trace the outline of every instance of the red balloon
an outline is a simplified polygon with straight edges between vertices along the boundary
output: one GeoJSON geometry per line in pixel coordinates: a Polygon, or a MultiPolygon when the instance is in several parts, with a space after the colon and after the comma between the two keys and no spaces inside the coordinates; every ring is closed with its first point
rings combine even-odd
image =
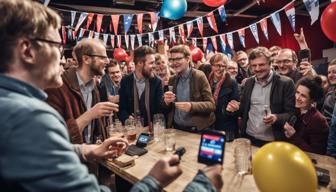
{"type": "Polygon", "coordinates": [[[125,50],[121,48],[116,48],[114,51],[113,55],[114,57],[118,62],[125,61],[127,56],[128,56],[125,50]]]}
{"type": "Polygon", "coordinates": [[[197,47],[195,48],[191,51],[192,59],[193,62],[201,61],[203,58],[204,54],[202,50],[197,47]]]}
{"type": "Polygon", "coordinates": [[[225,4],[227,0],[203,0],[204,4],[206,4],[208,6],[213,7],[217,7],[225,4]]]}
{"type": "Polygon", "coordinates": [[[320,22],[323,33],[332,41],[336,43],[336,2],[332,2],[334,3],[329,4],[322,14],[320,22]]]}

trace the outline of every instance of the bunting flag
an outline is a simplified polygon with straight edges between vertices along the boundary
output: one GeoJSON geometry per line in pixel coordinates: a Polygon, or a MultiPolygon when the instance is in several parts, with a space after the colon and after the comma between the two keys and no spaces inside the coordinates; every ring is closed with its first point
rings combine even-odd
{"type": "Polygon", "coordinates": [[[103,39],[105,46],[107,45],[108,35],[109,34],[103,34],[103,39]]]}
{"type": "Polygon", "coordinates": [[[196,47],[197,45],[197,39],[195,38],[190,39],[192,40],[192,45],[196,47]]]}
{"type": "Polygon", "coordinates": [[[86,18],[88,14],[89,13],[84,12],[82,13],[81,14],[77,24],[75,28],[75,32],[76,34],[79,28],[86,18]]]}
{"type": "Polygon", "coordinates": [[[189,37],[193,30],[193,21],[189,21],[186,23],[187,29],[187,37],[189,37]]]}
{"type": "Polygon", "coordinates": [[[89,38],[93,38],[94,32],[95,31],[89,31],[88,39],[89,38]]]}
{"type": "Polygon", "coordinates": [[[227,18],[225,8],[223,4],[222,7],[221,5],[218,9],[218,12],[222,21],[225,22],[226,22],[226,16],[227,18]]]}
{"type": "Polygon", "coordinates": [[[116,47],[115,46],[115,36],[114,35],[110,35],[111,43],[112,48],[116,47]]]}
{"type": "Polygon", "coordinates": [[[311,19],[311,25],[315,23],[318,19],[319,15],[319,0],[303,0],[304,3],[306,8],[310,15],[311,19]]]}
{"type": "Polygon", "coordinates": [[[119,35],[117,35],[117,45],[120,49],[121,47],[121,36],[119,35]]]}
{"type": "Polygon", "coordinates": [[[232,32],[227,34],[227,39],[228,43],[232,50],[233,49],[234,49],[233,39],[233,35],[232,32]]]}
{"type": "Polygon", "coordinates": [[[117,34],[118,32],[118,27],[119,19],[120,15],[112,15],[111,17],[114,29],[114,34],[117,34]]]}
{"type": "Polygon", "coordinates": [[[258,44],[259,44],[259,40],[258,31],[257,24],[255,23],[250,25],[250,29],[257,43],[258,44]]]}
{"type": "Polygon", "coordinates": [[[139,33],[142,33],[142,29],[143,19],[143,14],[137,14],[137,19],[138,29],[139,33]]]}
{"type": "Polygon", "coordinates": [[[213,47],[211,43],[208,43],[207,48],[205,51],[205,54],[208,55],[209,53],[214,52],[213,49],[213,47]]]}
{"type": "Polygon", "coordinates": [[[149,45],[149,46],[153,47],[154,45],[154,38],[153,33],[148,33],[149,45]]]}
{"type": "Polygon", "coordinates": [[[124,37],[127,50],[129,47],[129,35],[125,35],[124,37]]]}
{"type": "Polygon", "coordinates": [[[207,38],[202,38],[203,42],[203,50],[206,51],[207,47],[207,38]]]}
{"type": "Polygon", "coordinates": [[[223,34],[218,37],[220,37],[220,41],[223,53],[225,51],[226,47],[225,34],[223,34]]]}
{"type": "Polygon", "coordinates": [[[97,32],[101,32],[101,28],[103,16],[103,14],[97,14],[96,23],[96,30],[97,32]]]}
{"type": "Polygon", "coordinates": [[[232,49],[228,46],[227,47],[226,45],[225,50],[223,50],[224,54],[228,56],[229,59],[232,59],[233,57],[233,53],[232,49]]]}
{"type": "Polygon", "coordinates": [[[71,25],[69,26],[73,27],[76,15],[76,11],[71,11],[71,25]]]}
{"type": "Polygon", "coordinates": [[[293,30],[295,33],[295,11],[294,2],[290,3],[286,8],[285,6],[285,12],[293,30]]]}
{"type": "Polygon", "coordinates": [[[157,27],[158,21],[160,17],[159,16],[159,12],[157,13],[153,12],[149,12],[151,20],[151,23],[153,31],[155,31],[157,27]]]}
{"type": "Polygon", "coordinates": [[[124,21],[124,26],[125,34],[127,34],[128,30],[129,30],[132,23],[132,19],[134,15],[132,14],[126,14],[128,15],[123,15],[124,21]]]}
{"type": "Polygon", "coordinates": [[[142,46],[142,35],[141,34],[137,34],[137,36],[139,47],[142,46]]]}
{"type": "Polygon", "coordinates": [[[212,36],[211,39],[213,46],[216,52],[218,50],[217,43],[216,36],[212,36]]]}
{"type": "Polygon", "coordinates": [[[169,28],[170,38],[170,42],[176,42],[175,33],[174,27],[170,27],[172,28],[169,28]]]}
{"type": "Polygon", "coordinates": [[[200,17],[196,19],[198,28],[201,35],[202,37],[203,35],[203,21],[202,17],[200,17]]]}
{"type": "Polygon", "coordinates": [[[213,12],[210,12],[206,17],[211,28],[217,33],[218,33],[218,30],[215,18],[213,12]]]}
{"type": "Polygon", "coordinates": [[[279,12],[277,12],[272,14],[271,15],[271,20],[273,23],[276,29],[280,36],[281,36],[282,32],[281,34],[281,24],[279,12]]]}
{"type": "Polygon", "coordinates": [[[245,48],[246,47],[245,42],[245,28],[240,29],[238,30],[238,34],[241,45],[245,48]]]}
{"type": "Polygon", "coordinates": [[[96,32],[94,32],[94,39],[99,39],[100,33],[96,32]]]}
{"type": "Polygon", "coordinates": [[[135,35],[130,35],[131,47],[132,50],[134,50],[135,40],[135,35]]]}
{"type": "Polygon", "coordinates": [[[93,13],[88,13],[88,14],[87,20],[86,29],[89,29],[90,24],[91,25],[94,15],[93,13]]]}
{"type": "Polygon", "coordinates": [[[184,29],[183,25],[179,25],[178,27],[179,31],[179,33],[184,43],[186,41],[184,29]]]}
{"type": "Polygon", "coordinates": [[[260,25],[264,35],[265,35],[266,39],[269,40],[268,33],[267,25],[267,21],[265,17],[264,20],[263,18],[260,22],[260,25]]]}
{"type": "Polygon", "coordinates": [[[67,34],[66,35],[66,30],[65,26],[63,26],[61,27],[62,31],[62,37],[63,43],[65,46],[66,42],[67,34]]]}
{"type": "Polygon", "coordinates": [[[66,29],[68,30],[67,33],[67,39],[72,40],[73,38],[72,39],[73,33],[71,28],[66,29]]]}
{"type": "Polygon", "coordinates": [[[161,30],[159,31],[158,32],[159,36],[159,40],[164,40],[164,32],[165,31],[161,30]]]}
{"type": "Polygon", "coordinates": [[[81,28],[79,32],[79,34],[77,38],[77,41],[81,41],[82,37],[83,39],[84,33],[86,30],[82,28],[81,28]]]}

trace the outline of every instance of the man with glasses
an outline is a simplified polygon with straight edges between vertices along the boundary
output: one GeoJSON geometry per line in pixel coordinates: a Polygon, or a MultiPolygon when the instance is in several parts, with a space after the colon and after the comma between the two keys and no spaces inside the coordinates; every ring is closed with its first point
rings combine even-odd
{"type": "Polygon", "coordinates": [[[234,60],[237,62],[238,66],[238,73],[236,77],[237,82],[240,84],[244,85],[246,79],[252,76],[252,72],[250,70],[249,66],[249,62],[248,57],[246,52],[242,51],[237,51],[235,55],[234,60]]]}
{"type": "Polygon", "coordinates": [[[78,68],[71,68],[65,72],[62,76],[64,84],[60,88],[47,89],[48,97],[47,102],[58,111],[65,120],[66,120],[71,142],[76,144],[85,143],[94,143],[98,140],[105,139],[108,137],[106,127],[104,123],[104,117],[111,115],[113,112],[118,110],[118,105],[110,102],[100,102],[100,95],[94,77],[103,75],[105,67],[109,62],[104,44],[100,40],[94,39],[83,39],[74,47],[73,52],[79,66],[78,68]]]}
{"type": "Polygon", "coordinates": [[[168,113],[168,117],[167,126],[186,131],[194,132],[198,132],[210,127],[215,121],[215,117],[214,113],[215,107],[215,103],[211,93],[211,89],[208,80],[203,72],[191,67],[191,54],[189,48],[184,45],[178,45],[169,50],[170,55],[169,60],[171,67],[175,70],[176,74],[169,79],[168,85],[173,87],[173,91],[169,91],[164,94],[164,101],[162,104],[163,109],[168,113]]]}

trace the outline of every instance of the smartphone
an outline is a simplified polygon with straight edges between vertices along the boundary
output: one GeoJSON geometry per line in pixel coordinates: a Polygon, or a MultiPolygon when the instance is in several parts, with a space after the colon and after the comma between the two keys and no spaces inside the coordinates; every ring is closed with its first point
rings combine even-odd
{"type": "Polygon", "coordinates": [[[130,145],[127,149],[125,153],[128,155],[132,156],[136,155],[140,156],[145,154],[149,151],[148,150],[144,148],[146,147],[150,137],[148,133],[141,133],[138,138],[136,145],[130,145]]]}
{"type": "Polygon", "coordinates": [[[149,139],[150,135],[147,133],[141,133],[138,138],[137,143],[136,141],[136,146],[141,147],[142,147],[142,148],[147,146],[149,139]]]}
{"type": "Polygon", "coordinates": [[[201,163],[208,165],[219,164],[223,164],[224,159],[225,143],[225,132],[216,131],[210,130],[212,131],[206,131],[202,133],[199,146],[198,158],[198,162],[201,163]]]}
{"type": "Polygon", "coordinates": [[[304,50],[300,50],[298,53],[298,57],[299,61],[298,64],[299,66],[300,62],[311,62],[311,51],[308,49],[302,49],[304,50]]]}

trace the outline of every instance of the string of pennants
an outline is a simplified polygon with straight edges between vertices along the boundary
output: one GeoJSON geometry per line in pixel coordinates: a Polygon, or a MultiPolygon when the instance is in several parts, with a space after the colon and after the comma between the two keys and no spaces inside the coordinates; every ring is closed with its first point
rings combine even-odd
{"type": "MultiPolygon", "coordinates": [[[[124,17],[124,26],[125,34],[123,35],[117,33],[118,29],[118,24],[120,15],[111,15],[110,33],[112,30],[112,24],[114,28],[114,34],[108,33],[101,33],[101,26],[103,14],[96,14],[96,30],[94,31],[89,29],[93,16],[88,17],[89,13],[81,13],[75,28],[73,28],[75,19],[76,12],[71,11],[71,25],[66,26],[62,26],[62,37],[65,44],[67,39],[80,41],[83,37],[94,38],[102,38],[105,44],[110,44],[113,48],[117,47],[121,47],[123,40],[127,49],[134,49],[136,38],[137,40],[137,45],[141,46],[146,42],[143,42],[143,38],[148,39],[147,44],[153,47],[155,40],[164,41],[164,36],[165,32],[169,32],[169,42],[176,42],[176,36],[181,37],[183,41],[190,39],[195,46],[198,40],[202,40],[203,48],[205,51],[208,46],[208,39],[210,39],[213,47],[216,51],[218,50],[217,37],[218,37],[223,50],[225,50],[227,41],[229,46],[234,50],[233,41],[233,35],[237,32],[241,44],[245,48],[245,30],[250,29],[257,44],[259,44],[258,28],[256,24],[259,24],[261,29],[267,40],[269,40],[268,32],[267,19],[271,19],[277,32],[281,36],[281,30],[280,11],[284,10],[294,32],[295,30],[295,9],[294,4],[295,0],[293,0],[282,8],[255,23],[240,29],[223,34],[218,34],[218,29],[214,14],[215,10],[218,13],[222,22],[226,22],[226,14],[224,5],[221,6],[204,16],[195,19],[172,27],[156,31],[157,23],[159,19],[159,13],[150,12],[153,31],[154,32],[142,33],[142,29],[139,28],[139,23],[142,23],[143,14],[137,14],[138,29],[140,33],[136,34],[127,34],[131,24],[134,15],[130,14],[121,15],[124,17]],[[210,26],[217,35],[207,37],[203,37],[203,18],[206,18],[210,26]],[[199,33],[202,37],[189,37],[194,29],[194,22],[197,25],[199,33]],[[87,18],[86,28],[82,28],[81,26],[86,18],[87,18]],[[179,34],[174,33],[176,28],[179,34]]],[[[318,19],[319,13],[319,0],[303,0],[304,3],[311,17],[311,25],[318,19]]]]}

